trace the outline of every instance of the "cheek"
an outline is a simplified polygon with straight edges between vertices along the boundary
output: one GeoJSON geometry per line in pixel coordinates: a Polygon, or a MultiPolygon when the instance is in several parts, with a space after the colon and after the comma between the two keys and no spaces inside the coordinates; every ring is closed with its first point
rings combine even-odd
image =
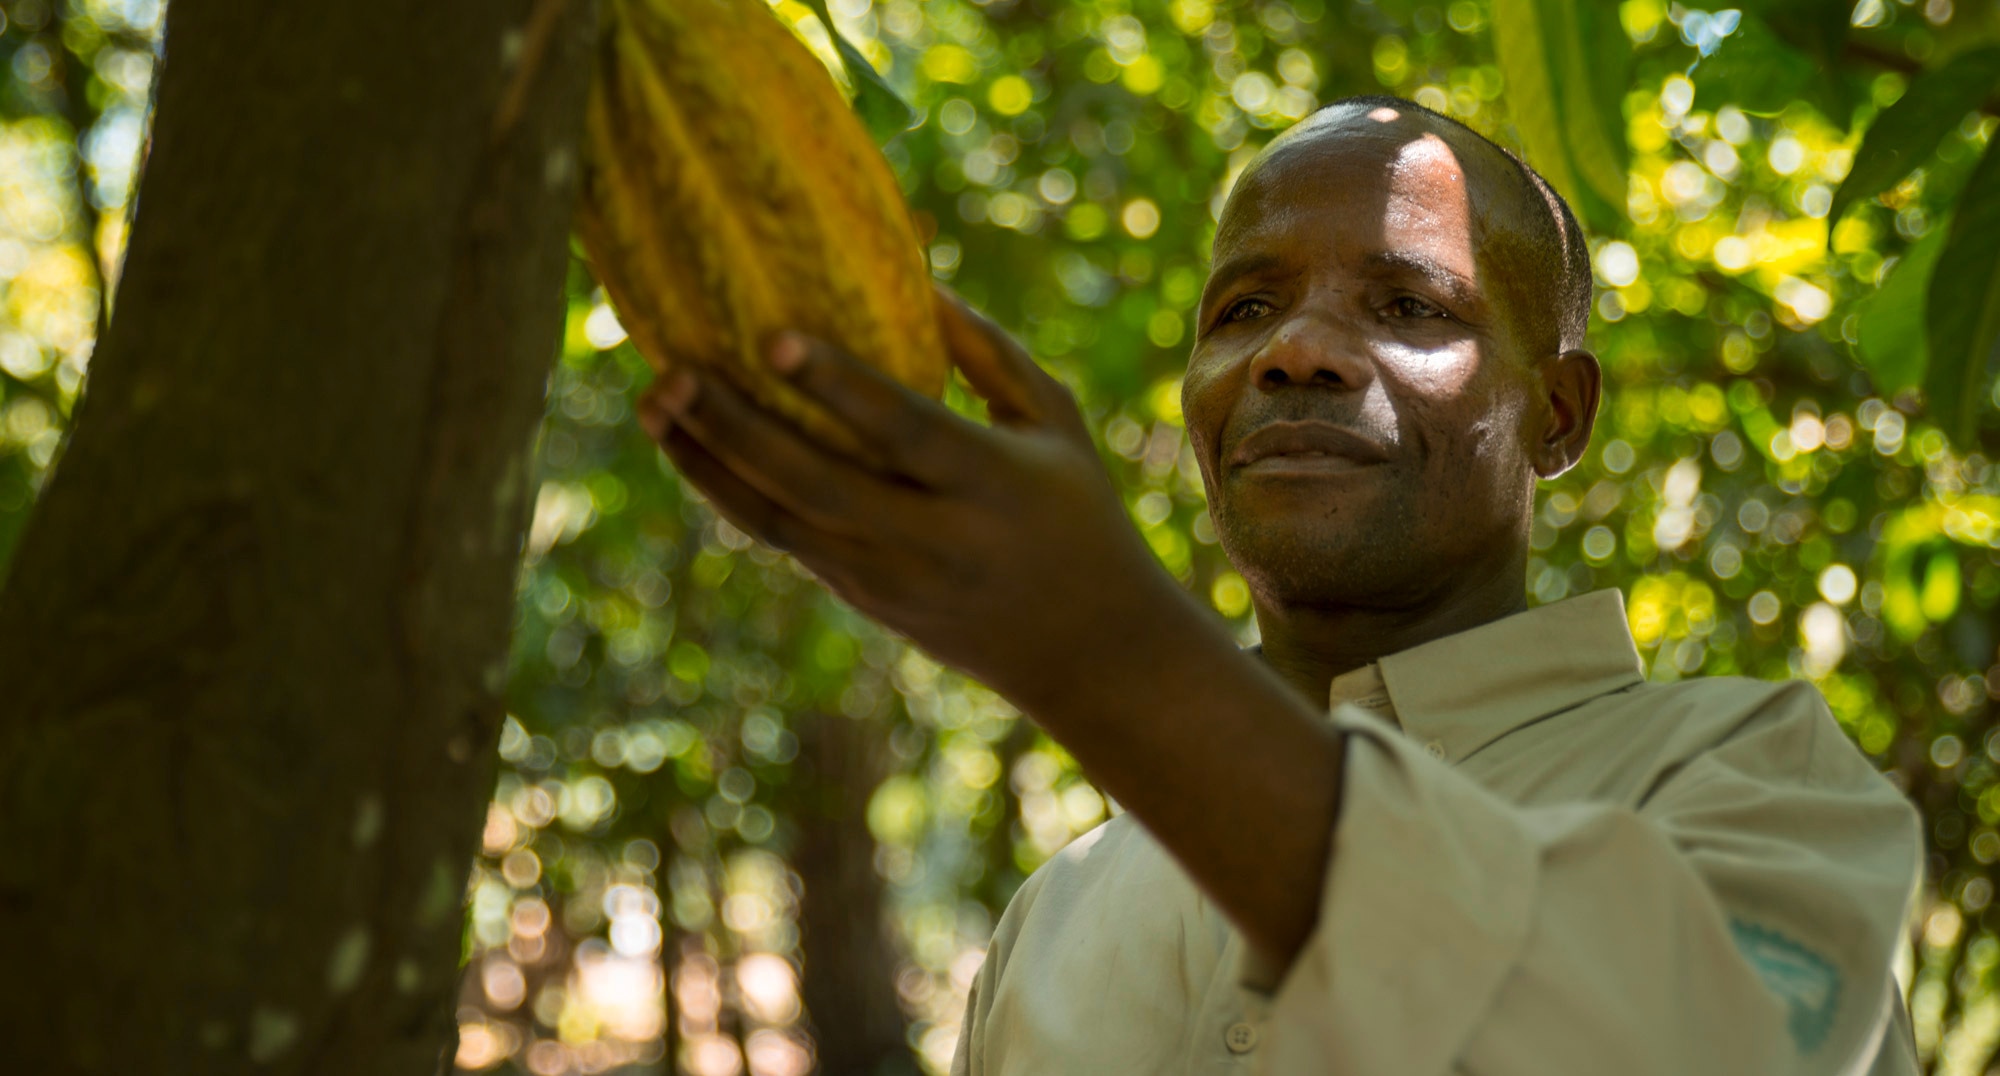
{"type": "Polygon", "coordinates": [[[1461,343],[1441,350],[1393,347],[1384,349],[1383,364],[1401,371],[1400,379],[1415,398],[1432,401],[1444,408],[1458,407],[1464,399],[1492,392],[1492,387],[1482,383],[1484,358],[1474,346],[1461,343]]]}
{"type": "MultiPolygon", "coordinates": [[[[1411,400],[1419,401],[1422,409],[1414,426],[1427,451],[1429,468],[1444,481],[1440,488],[1459,499],[1468,475],[1480,475],[1480,490],[1512,485],[1511,477],[1523,458],[1521,432],[1526,414],[1525,398],[1516,385],[1497,383],[1482,367],[1480,357],[1474,355],[1461,362],[1431,362],[1406,379],[1411,400]]],[[[1476,498],[1462,498],[1467,507],[1476,498]]]]}
{"type": "Polygon", "coordinates": [[[1209,449],[1227,418],[1229,407],[1216,364],[1198,359],[1191,360],[1183,380],[1181,399],[1184,424],[1199,461],[1206,467],[1209,449]]]}
{"type": "Polygon", "coordinates": [[[1494,400],[1471,424],[1468,431],[1467,451],[1487,467],[1511,465],[1519,456],[1519,434],[1524,416],[1521,400],[1511,395],[1504,395],[1494,400]]]}

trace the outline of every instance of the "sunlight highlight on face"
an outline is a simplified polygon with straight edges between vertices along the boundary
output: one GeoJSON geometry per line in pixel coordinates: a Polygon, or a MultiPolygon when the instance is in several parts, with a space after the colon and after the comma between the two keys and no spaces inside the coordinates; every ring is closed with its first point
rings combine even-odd
{"type": "MultiPolygon", "coordinates": [[[[1425,244],[1442,267],[1472,282],[1482,278],[1475,238],[1479,232],[1463,168],[1454,149],[1436,133],[1428,132],[1401,145],[1391,166],[1393,179],[1385,212],[1385,241],[1392,246],[1414,245],[1423,236],[1465,236],[1463,243],[1425,244]]],[[[1435,398],[1459,397],[1475,379],[1479,364],[1475,362],[1413,362],[1401,371],[1410,380],[1422,383],[1425,395],[1435,398]]],[[[1383,120],[1379,113],[1395,111],[1382,107],[1368,114],[1371,119],[1383,120]]]]}

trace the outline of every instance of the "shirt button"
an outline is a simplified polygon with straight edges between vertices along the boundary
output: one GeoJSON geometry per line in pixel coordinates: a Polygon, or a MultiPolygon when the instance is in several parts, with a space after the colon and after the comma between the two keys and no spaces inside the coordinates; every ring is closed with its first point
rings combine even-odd
{"type": "Polygon", "coordinates": [[[1237,1022],[1229,1027],[1225,1034],[1225,1042],[1230,1052],[1236,1054],[1248,1053],[1255,1048],[1258,1037],[1257,1029],[1252,1024],[1245,1022],[1237,1022]]]}
{"type": "Polygon", "coordinates": [[[1431,757],[1441,760],[1446,757],[1446,752],[1444,746],[1440,740],[1432,740],[1424,743],[1424,749],[1431,757]]]}

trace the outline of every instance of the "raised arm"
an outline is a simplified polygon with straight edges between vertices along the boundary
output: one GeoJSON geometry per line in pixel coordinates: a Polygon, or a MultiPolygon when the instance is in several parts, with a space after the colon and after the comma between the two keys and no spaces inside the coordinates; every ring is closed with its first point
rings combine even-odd
{"type": "Polygon", "coordinates": [[[692,371],[649,392],[639,417],[679,467],[738,528],[793,556],[847,602],[1002,694],[1066,745],[1096,783],[1143,820],[1253,943],[1275,961],[1288,961],[1312,928],[1339,792],[1341,740],[1315,708],[1253,656],[1241,652],[1218,618],[1195,603],[1157,563],[1125,513],[1069,392],[996,327],[941,292],[953,360],[989,402],[993,426],[974,424],[821,343],[790,336],[775,342],[771,363],[865,437],[893,472],[872,471],[814,442],[719,379],[692,371]]]}

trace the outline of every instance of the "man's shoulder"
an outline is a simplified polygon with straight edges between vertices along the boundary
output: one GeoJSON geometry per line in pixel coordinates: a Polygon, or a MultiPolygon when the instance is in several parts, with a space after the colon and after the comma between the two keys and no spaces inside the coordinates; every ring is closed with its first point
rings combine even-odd
{"type": "Polygon", "coordinates": [[[1781,727],[1808,734],[1837,727],[1824,696],[1814,684],[1800,680],[1766,680],[1737,675],[1693,676],[1671,681],[1645,680],[1595,698],[1582,708],[1594,715],[1611,714],[1642,721],[1663,723],[1699,740],[1716,743],[1781,727]]]}
{"type": "Polygon", "coordinates": [[[1113,929],[1106,916],[1127,920],[1120,929],[1131,928],[1134,916],[1148,921],[1196,914],[1203,902],[1188,877],[1152,835],[1130,815],[1121,813],[1071,841],[1033,871],[1011,898],[995,931],[995,943],[1003,959],[1027,935],[1038,937],[1044,946],[1077,943],[1097,930],[1113,929]]]}
{"type": "Polygon", "coordinates": [[[1636,703],[1661,709],[1694,708],[1713,709],[1719,706],[1733,712],[1773,708],[1781,712],[1801,714],[1826,708],[1824,697],[1811,681],[1792,679],[1769,680],[1740,675],[1696,675],[1668,681],[1648,679],[1606,697],[1628,696],[1636,703]]]}
{"type": "Polygon", "coordinates": [[[1028,884],[1055,885],[1063,887],[1087,884],[1088,880],[1130,871],[1136,859],[1142,860],[1164,855],[1151,836],[1130,814],[1121,812],[1072,840],[1056,852],[1031,874],[1028,884]]]}
{"type": "Polygon", "coordinates": [[[1706,754],[1729,760],[1731,765],[1748,767],[1814,784],[1882,786],[1878,791],[1889,791],[1887,781],[1845,732],[1817,685],[1801,679],[1767,680],[1737,675],[1696,676],[1671,682],[1646,681],[1598,701],[1612,711],[1624,711],[1639,719],[1665,723],[1691,759],[1706,754]]]}
{"type": "Polygon", "coordinates": [[[1193,894],[1192,883],[1157,839],[1129,813],[1120,813],[1068,843],[1032,872],[1010,901],[1004,918],[1020,918],[1038,910],[1044,916],[1069,908],[1102,904],[1125,906],[1138,899],[1171,904],[1193,894]]]}

